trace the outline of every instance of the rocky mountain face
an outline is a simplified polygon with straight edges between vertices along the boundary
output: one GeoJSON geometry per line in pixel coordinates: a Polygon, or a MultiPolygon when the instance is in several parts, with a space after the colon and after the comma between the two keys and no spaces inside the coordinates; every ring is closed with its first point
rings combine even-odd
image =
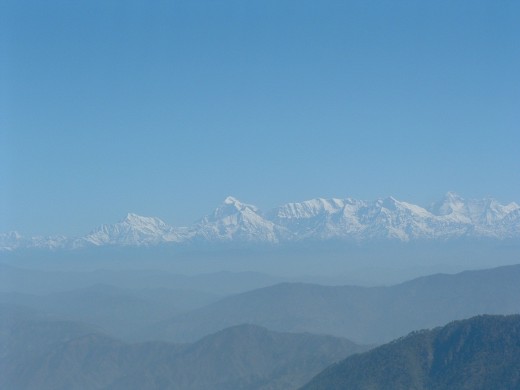
{"type": "Polygon", "coordinates": [[[404,242],[423,240],[451,240],[463,238],[481,238],[501,240],[520,239],[520,206],[514,202],[504,205],[491,198],[466,200],[454,193],[447,193],[443,199],[426,208],[399,200],[392,197],[370,201],[351,199],[314,199],[297,203],[289,203],[264,213],[253,205],[243,203],[230,196],[211,214],[206,216],[190,227],[173,227],[158,218],[128,214],[126,218],[114,224],[102,225],[83,237],[69,238],[61,236],[51,237],[25,237],[16,232],[0,233],[0,250],[13,250],[21,248],[73,249],[91,246],[147,246],[167,243],[176,244],[221,243],[254,243],[275,244],[308,240],[337,240],[357,242],[376,240],[390,240],[404,242]]]}

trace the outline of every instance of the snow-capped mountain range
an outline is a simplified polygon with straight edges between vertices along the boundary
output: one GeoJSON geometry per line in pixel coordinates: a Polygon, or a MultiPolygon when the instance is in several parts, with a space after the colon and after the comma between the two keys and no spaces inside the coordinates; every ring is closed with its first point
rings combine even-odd
{"type": "Polygon", "coordinates": [[[375,240],[395,240],[405,242],[416,240],[450,240],[460,238],[520,239],[520,206],[514,202],[504,206],[492,198],[466,200],[451,191],[441,200],[426,208],[398,200],[392,197],[370,201],[351,199],[314,199],[297,203],[289,203],[265,212],[252,205],[243,203],[230,196],[212,213],[190,227],[173,227],[156,217],[145,217],[130,213],[122,220],[114,224],[102,225],[85,236],[72,238],[62,236],[44,237],[25,237],[16,232],[0,233],[0,250],[15,250],[21,248],[74,249],[92,246],[147,246],[168,243],[176,244],[189,243],[266,243],[273,244],[306,240],[323,241],[332,239],[359,242],[375,240]]]}

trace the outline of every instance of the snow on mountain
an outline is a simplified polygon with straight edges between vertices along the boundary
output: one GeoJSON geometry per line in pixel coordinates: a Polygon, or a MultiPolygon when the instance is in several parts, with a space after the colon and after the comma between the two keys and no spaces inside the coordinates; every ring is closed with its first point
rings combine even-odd
{"type": "Polygon", "coordinates": [[[272,212],[273,220],[292,231],[296,239],[306,238],[329,239],[333,238],[358,240],[371,239],[398,239],[404,241],[421,236],[432,237],[432,231],[427,222],[433,217],[426,209],[404,202],[400,202],[391,197],[371,202],[355,200],[350,198],[344,199],[317,199],[300,203],[292,203],[279,207],[272,212]]]}
{"type": "Polygon", "coordinates": [[[205,217],[195,226],[195,232],[194,237],[211,242],[220,241],[231,241],[235,240],[249,242],[278,242],[278,237],[276,231],[276,227],[274,223],[262,217],[255,206],[243,203],[233,197],[229,196],[224,201],[212,214],[205,217]]]}
{"type": "Polygon", "coordinates": [[[325,239],[337,236],[336,230],[341,229],[337,224],[338,214],[345,208],[345,201],[340,199],[325,199],[320,198],[298,203],[289,203],[272,210],[265,215],[279,226],[283,227],[286,234],[286,239],[295,240],[310,238],[325,239]]]}
{"type": "Polygon", "coordinates": [[[373,201],[356,200],[351,198],[341,199],[327,199],[319,198],[306,201],[286,204],[264,213],[254,206],[229,197],[211,213],[192,226],[185,228],[174,228],[158,218],[129,214],[122,220],[114,224],[102,225],[85,236],[72,239],[61,236],[49,237],[25,237],[16,232],[0,233],[0,250],[15,250],[21,248],[45,248],[49,249],[76,248],[87,246],[117,245],[126,246],[153,245],[164,243],[237,242],[275,243],[306,240],[327,240],[331,239],[364,242],[372,240],[394,240],[406,242],[413,240],[448,240],[462,238],[520,239],[520,206],[514,202],[504,205],[491,198],[467,200],[450,191],[438,202],[425,208],[390,197],[373,201]]]}
{"type": "Polygon", "coordinates": [[[0,249],[11,251],[17,249],[22,246],[27,245],[28,240],[16,231],[11,231],[4,233],[0,233],[0,249]]]}
{"type": "Polygon", "coordinates": [[[130,212],[124,219],[114,224],[108,225],[109,224],[102,225],[84,237],[77,241],[77,245],[84,243],[98,246],[103,245],[151,245],[166,242],[179,242],[184,240],[185,236],[181,230],[174,228],[158,218],[152,217],[144,217],[130,212]]]}
{"type": "Polygon", "coordinates": [[[66,247],[70,240],[64,236],[42,236],[26,237],[15,231],[4,233],[0,233],[0,250],[12,251],[17,249],[26,248],[60,249],[66,247]]]}
{"type": "Polygon", "coordinates": [[[415,238],[425,238],[429,239],[434,238],[435,233],[432,224],[432,215],[424,209],[418,206],[404,202],[401,202],[392,197],[381,199],[374,202],[370,202],[358,211],[358,218],[363,228],[362,232],[357,238],[362,240],[367,239],[396,239],[402,241],[408,241],[415,238]]]}
{"type": "Polygon", "coordinates": [[[440,216],[450,216],[453,218],[462,218],[464,222],[470,222],[465,216],[465,212],[468,210],[465,210],[466,203],[464,199],[457,194],[452,192],[448,192],[441,200],[435,203],[431,206],[429,210],[435,215],[440,216]]]}
{"type": "Polygon", "coordinates": [[[520,237],[520,207],[517,207],[510,212],[505,215],[503,219],[501,219],[497,225],[497,230],[501,233],[500,238],[516,238],[520,237]]]}
{"type": "Polygon", "coordinates": [[[467,235],[498,238],[510,238],[511,228],[515,223],[519,223],[520,219],[517,215],[520,208],[515,202],[503,205],[491,198],[466,200],[456,194],[449,191],[441,201],[434,204],[430,207],[430,211],[438,217],[439,222],[443,223],[446,234],[453,235],[453,230],[457,229],[467,235]]]}

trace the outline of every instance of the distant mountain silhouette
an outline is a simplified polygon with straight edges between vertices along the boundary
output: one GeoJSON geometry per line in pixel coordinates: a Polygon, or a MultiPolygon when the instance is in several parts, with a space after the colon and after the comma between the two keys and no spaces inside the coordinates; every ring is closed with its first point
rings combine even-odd
{"type": "Polygon", "coordinates": [[[332,365],[314,378],[302,390],[341,390],[345,389],[368,390],[490,390],[511,390],[520,389],[520,316],[481,316],[451,323],[443,327],[428,331],[417,332],[363,354],[352,356],[337,364],[332,365]]]}
{"type": "Polygon", "coordinates": [[[381,343],[406,334],[414,329],[429,328],[455,320],[482,314],[520,314],[520,265],[474,271],[468,271],[452,275],[440,274],[420,278],[390,287],[325,286],[297,283],[284,283],[228,297],[202,308],[182,314],[157,324],[152,329],[143,329],[142,336],[153,334],[154,338],[172,341],[193,341],[207,334],[241,323],[252,323],[278,331],[303,332],[341,336],[365,344],[381,343]]]}
{"type": "MultiPolygon", "coordinates": [[[[91,271],[84,271],[81,266],[65,271],[59,269],[64,267],[50,267],[46,269],[49,263],[38,259],[33,268],[25,268],[16,261],[11,265],[0,263],[0,291],[11,292],[20,292],[34,294],[62,292],[91,287],[98,284],[109,285],[123,289],[139,290],[164,289],[176,290],[177,292],[184,291],[184,298],[175,302],[175,306],[182,308],[190,307],[191,300],[185,296],[191,292],[206,293],[207,303],[213,295],[221,296],[276,284],[285,279],[257,272],[231,272],[225,271],[209,272],[187,275],[173,273],[162,268],[152,269],[158,265],[150,261],[143,264],[151,268],[142,269],[143,263],[138,269],[126,268],[120,268],[110,269],[113,264],[110,260],[102,261],[91,271]]],[[[199,299],[195,306],[205,299],[199,299]]],[[[92,263],[94,259],[87,260],[92,263]]]]}

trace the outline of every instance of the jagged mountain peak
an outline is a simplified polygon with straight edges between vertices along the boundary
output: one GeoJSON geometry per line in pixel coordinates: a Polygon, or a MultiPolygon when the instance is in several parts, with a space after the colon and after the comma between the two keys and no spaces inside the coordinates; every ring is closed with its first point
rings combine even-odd
{"type": "Polygon", "coordinates": [[[448,192],[440,201],[435,203],[430,207],[430,211],[436,216],[441,217],[445,217],[458,222],[468,224],[472,224],[478,231],[484,227],[486,231],[490,232],[489,228],[503,219],[509,214],[520,208],[514,201],[506,205],[502,204],[492,197],[488,197],[481,199],[465,199],[459,195],[453,192],[448,192]]]}
{"type": "Polygon", "coordinates": [[[3,238],[15,239],[19,239],[23,237],[18,231],[14,230],[13,231],[9,231],[4,233],[0,233],[0,236],[3,238]]]}
{"type": "Polygon", "coordinates": [[[456,193],[449,190],[440,201],[436,202],[430,207],[430,211],[434,214],[440,216],[444,216],[463,212],[466,205],[466,200],[456,193]]]}
{"type": "MultiPolygon", "coordinates": [[[[311,218],[323,214],[333,214],[339,212],[345,205],[346,201],[341,199],[333,198],[329,199],[323,198],[316,198],[300,202],[293,202],[285,204],[270,211],[268,215],[276,219],[300,219],[311,218]]],[[[347,199],[348,202],[351,199],[347,199]]]]}
{"type": "Polygon", "coordinates": [[[128,213],[125,218],[113,224],[104,224],[95,229],[82,239],[84,242],[95,245],[132,245],[151,244],[169,241],[178,241],[175,229],[157,217],[147,217],[138,215],[134,213],[128,213]]]}
{"type": "Polygon", "coordinates": [[[400,205],[401,204],[398,200],[391,196],[382,199],[380,199],[375,203],[380,207],[385,208],[389,210],[393,210],[397,209],[400,205]]]}
{"type": "Polygon", "coordinates": [[[447,191],[445,195],[444,194],[444,199],[456,200],[459,201],[464,201],[464,198],[457,193],[458,192],[452,191],[447,191]]]}
{"type": "Polygon", "coordinates": [[[442,199],[426,209],[420,206],[399,200],[392,196],[371,201],[358,200],[351,198],[317,198],[304,201],[284,204],[265,213],[260,211],[256,206],[242,202],[230,195],[211,213],[190,227],[174,228],[158,218],[142,216],[135,213],[128,213],[125,218],[113,224],[102,225],[80,238],[52,237],[26,237],[16,232],[0,233],[0,249],[7,250],[28,247],[54,248],[67,247],[77,248],[87,245],[149,245],[167,242],[258,242],[271,243],[309,240],[324,240],[333,239],[363,241],[382,239],[409,241],[414,239],[443,240],[456,239],[460,237],[503,239],[520,239],[520,206],[514,202],[504,205],[492,198],[476,199],[465,199],[453,192],[448,192],[442,199]]]}
{"type": "Polygon", "coordinates": [[[240,202],[239,200],[229,195],[220,206],[215,209],[213,213],[200,220],[195,229],[194,236],[209,241],[229,241],[236,240],[241,241],[277,242],[278,240],[275,230],[275,224],[262,216],[256,206],[240,202]]]}
{"type": "Polygon", "coordinates": [[[453,191],[447,191],[438,203],[451,204],[451,205],[462,204],[466,203],[466,199],[457,193],[453,191]]]}
{"type": "Polygon", "coordinates": [[[144,226],[148,225],[159,226],[166,226],[167,224],[159,218],[155,217],[143,216],[133,213],[128,213],[125,218],[117,223],[130,225],[135,226],[144,226]]]}
{"type": "Polygon", "coordinates": [[[24,243],[24,238],[19,232],[15,231],[9,231],[4,233],[0,233],[0,249],[6,250],[10,251],[16,249],[24,243]]]}
{"type": "Polygon", "coordinates": [[[236,198],[229,195],[214,211],[211,215],[204,218],[203,221],[217,220],[235,215],[238,213],[251,213],[253,214],[258,212],[258,208],[254,205],[243,203],[236,198]]]}
{"type": "Polygon", "coordinates": [[[120,220],[122,221],[126,221],[141,220],[143,218],[147,218],[142,216],[141,216],[135,213],[129,212],[124,219],[120,220]]]}
{"type": "Polygon", "coordinates": [[[257,207],[251,204],[244,203],[232,196],[228,196],[223,202],[220,207],[225,206],[231,206],[238,210],[250,209],[256,212],[258,209],[257,207]]]}
{"type": "Polygon", "coordinates": [[[228,196],[224,199],[223,204],[241,204],[241,202],[236,198],[232,196],[228,196]]]}
{"type": "Polygon", "coordinates": [[[386,209],[390,211],[403,211],[408,212],[419,215],[423,217],[432,217],[431,213],[426,209],[420,206],[410,203],[403,201],[398,200],[392,196],[382,199],[378,200],[378,206],[386,209]]]}

